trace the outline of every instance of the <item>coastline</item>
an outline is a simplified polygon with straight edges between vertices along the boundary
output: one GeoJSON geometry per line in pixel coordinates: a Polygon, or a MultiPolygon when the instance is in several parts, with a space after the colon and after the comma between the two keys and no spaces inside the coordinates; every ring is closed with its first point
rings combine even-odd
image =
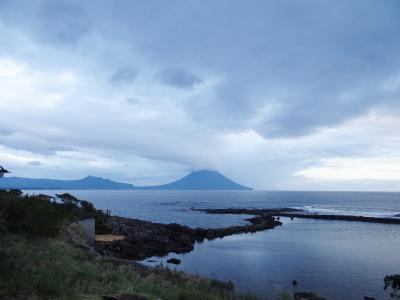
{"type": "MultiPolygon", "coordinates": [[[[254,296],[248,297],[235,294],[233,282],[206,278],[192,275],[162,267],[148,267],[129,259],[110,257],[97,252],[87,232],[88,226],[95,230],[97,219],[102,230],[106,230],[107,220],[119,221],[118,229],[126,228],[120,223],[141,225],[138,233],[143,233],[144,227],[168,229],[173,232],[184,227],[176,224],[165,225],[136,220],[113,217],[97,209],[90,203],[66,193],[57,195],[58,201],[51,197],[43,194],[34,196],[24,195],[20,190],[0,190],[0,252],[1,256],[0,281],[0,299],[36,299],[139,300],[162,299],[166,300],[185,299],[211,300],[226,299],[260,299],[254,296]]],[[[252,219],[255,224],[247,225],[246,230],[254,230],[253,225],[257,228],[279,225],[274,221],[270,225],[271,217],[252,219]]],[[[209,238],[226,234],[216,231],[203,231],[209,238]]]]}
{"type": "Polygon", "coordinates": [[[178,224],[163,224],[134,219],[115,216],[110,216],[105,220],[96,224],[96,235],[111,234],[117,236],[125,236],[125,238],[108,241],[97,241],[95,248],[101,254],[120,258],[140,260],[153,256],[164,256],[171,252],[178,253],[183,253],[192,251],[196,242],[200,242],[206,240],[211,240],[235,234],[248,233],[270,229],[283,224],[272,216],[256,216],[245,220],[250,223],[242,226],[233,226],[222,228],[209,229],[199,228],[192,228],[178,224]]]}
{"type": "MultiPolygon", "coordinates": [[[[42,271],[53,275],[53,266],[47,259],[47,255],[52,255],[57,265],[69,272],[65,277],[73,284],[75,276],[73,272],[88,272],[84,280],[90,282],[91,279],[101,275],[105,266],[96,264],[95,261],[113,265],[112,276],[120,277],[124,285],[128,276],[125,271],[119,273],[118,268],[131,269],[140,276],[150,277],[159,276],[160,272],[164,274],[176,274],[167,269],[171,263],[180,264],[179,257],[173,262],[167,261],[167,268],[160,267],[156,268],[143,265],[138,261],[154,256],[164,256],[169,253],[186,253],[192,251],[196,242],[200,242],[237,234],[268,230],[283,224],[279,221],[279,216],[315,218],[321,218],[322,215],[307,215],[303,210],[282,208],[278,209],[192,209],[212,214],[239,214],[254,215],[254,217],[246,217],[247,225],[211,229],[193,228],[177,224],[163,224],[115,216],[111,216],[103,211],[97,210],[87,201],[80,200],[69,194],[56,195],[60,201],[53,201],[51,197],[45,195],[23,196],[21,191],[2,191],[5,202],[6,231],[23,234],[15,236],[9,234],[3,241],[10,244],[5,249],[5,256],[17,261],[21,261],[21,271],[27,263],[34,270],[39,267],[34,262],[39,261],[46,268],[42,271]],[[65,245],[60,245],[60,237],[56,234],[68,222],[78,222],[89,219],[97,222],[92,222],[94,233],[104,236],[93,245],[80,243],[78,237],[68,241],[65,245]],[[17,219],[9,218],[10,214],[17,211],[12,207],[18,203],[19,211],[24,212],[24,219],[17,219]],[[80,257],[74,270],[69,270],[69,260],[80,257]],[[12,239],[19,241],[19,254],[14,253],[12,239]],[[92,270],[81,270],[81,264],[89,264],[92,270]],[[29,252],[32,245],[40,250],[36,253],[29,252]],[[74,254],[77,250],[87,253],[83,256],[74,254]],[[43,243],[42,236],[49,236],[48,242],[43,243]],[[66,253],[62,252],[65,246],[72,250],[66,253]],[[30,234],[32,238],[26,239],[24,232],[30,234]],[[50,231],[52,225],[57,225],[50,231]],[[34,258],[37,253],[39,259],[34,258]],[[38,208],[32,210],[32,206],[38,208]]],[[[340,221],[352,220],[366,222],[371,221],[369,217],[327,215],[322,217],[340,221]]],[[[104,295],[115,295],[108,299],[122,299],[118,293],[125,291],[123,286],[119,283],[112,290],[116,292],[100,292],[104,295]]],[[[25,278],[19,269],[15,269],[16,274],[13,278],[19,278],[16,282],[10,281],[8,289],[25,278]]],[[[216,281],[219,289],[231,291],[231,282],[216,281]]],[[[200,279],[207,283],[207,289],[199,294],[210,291],[212,279],[208,277],[200,279]]],[[[190,273],[181,273],[181,277],[191,285],[192,279],[190,273]]],[[[29,292],[38,293],[49,293],[51,288],[46,286],[45,292],[37,291],[33,288],[28,288],[29,292]]],[[[42,278],[33,278],[39,285],[46,284],[42,278]]],[[[87,290],[77,290],[78,293],[86,294],[87,290]]],[[[372,222],[382,222],[382,220],[374,218],[372,222]]],[[[8,275],[4,274],[5,280],[11,280],[8,275]]],[[[150,290],[158,284],[151,283],[150,290]]],[[[161,277],[161,281],[170,279],[161,277]]],[[[310,286],[305,290],[314,290],[310,286]]],[[[203,299],[194,297],[189,299],[203,299]]],[[[187,292],[185,287],[182,293],[187,292]]],[[[29,281],[24,281],[27,286],[29,281]]]]}
{"type": "MultiPolygon", "coordinates": [[[[297,209],[286,208],[272,209],[241,209],[229,208],[227,209],[193,209],[193,210],[211,214],[234,214],[253,215],[256,217],[244,219],[252,224],[241,226],[234,226],[223,228],[205,229],[197,228],[195,229],[177,224],[162,224],[114,216],[110,217],[113,224],[113,234],[126,236],[127,239],[104,243],[97,243],[97,250],[103,255],[126,259],[143,260],[150,257],[160,257],[165,256],[169,253],[174,253],[178,254],[192,251],[194,243],[241,233],[261,231],[268,229],[272,229],[283,224],[279,221],[279,217],[291,217],[295,218],[320,219],[328,221],[355,221],[371,223],[392,224],[399,224],[398,220],[394,220],[390,218],[378,218],[354,216],[330,215],[322,215],[308,214],[304,211],[297,209]]],[[[180,264],[181,257],[175,258],[171,255],[167,261],[167,266],[171,264],[180,264]],[[177,262],[170,262],[171,258],[177,262]]],[[[307,298],[307,292],[302,299],[315,299],[313,298],[307,298]]],[[[296,293],[299,296],[301,292],[296,293]]]]}
{"type": "Polygon", "coordinates": [[[289,208],[265,209],[243,209],[237,208],[205,209],[194,209],[193,207],[192,211],[198,211],[203,212],[209,214],[245,214],[263,216],[284,217],[297,218],[316,219],[320,220],[341,221],[352,221],[373,223],[390,224],[396,224],[400,225],[400,218],[396,219],[397,215],[393,217],[372,217],[353,215],[324,214],[319,214],[309,213],[304,210],[289,208]]]}

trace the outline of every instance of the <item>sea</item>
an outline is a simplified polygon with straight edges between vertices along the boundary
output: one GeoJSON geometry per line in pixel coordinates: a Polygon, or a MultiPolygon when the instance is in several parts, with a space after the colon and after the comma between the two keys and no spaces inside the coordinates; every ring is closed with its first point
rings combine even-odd
{"type": "MultiPolygon", "coordinates": [[[[271,299],[276,299],[285,292],[313,292],[327,299],[362,299],[366,296],[378,299],[391,299],[389,291],[385,291],[383,278],[387,275],[400,274],[400,225],[339,221],[282,218],[283,225],[270,230],[248,234],[239,234],[196,244],[192,252],[184,254],[171,253],[164,257],[152,257],[141,262],[148,265],[161,265],[193,274],[224,280],[231,280],[235,285],[236,292],[243,294],[250,293],[271,299]],[[172,265],[165,262],[172,257],[181,259],[181,265],[172,265]],[[293,286],[293,280],[297,280],[297,285],[293,286]]],[[[313,213],[369,216],[398,218],[400,214],[400,193],[382,192],[339,192],[273,191],[164,191],[110,190],[69,190],[68,192],[82,199],[90,201],[99,209],[110,210],[111,214],[162,223],[177,223],[193,227],[215,228],[246,224],[247,215],[212,215],[192,210],[192,208],[277,208],[287,207],[303,209],[313,213]]],[[[64,191],[43,190],[26,192],[52,194],[64,191]]]]}

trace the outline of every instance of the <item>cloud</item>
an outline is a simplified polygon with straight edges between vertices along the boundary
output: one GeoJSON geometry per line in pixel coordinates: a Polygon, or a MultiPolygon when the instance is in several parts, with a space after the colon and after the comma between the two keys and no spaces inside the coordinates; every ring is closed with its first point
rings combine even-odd
{"type": "Polygon", "coordinates": [[[134,82],[138,73],[136,69],[131,66],[126,66],[120,68],[112,74],[111,79],[110,79],[112,83],[117,84],[130,84],[134,82]]]}
{"type": "Polygon", "coordinates": [[[162,83],[168,86],[185,89],[189,89],[203,82],[201,79],[195,75],[183,69],[177,68],[168,68],[162,70],[157,73],[156,78],[162,83]]]}
{"type": "Polygon", "coordinates": [[[40,166],[41,164],[41,162],[39,161],[31,161],[30,160],[29,165],[36,166],[40,166]]]}
{"type": "Polygon", "coordinates": [[[39,9],[37,19],[38,17],[38,34],[41,39],[53,43],[64,45],[73,45],[79,42],[79,40],[89,33],[90,29],[90,23],[88,17],[82,8],[69,2],[63,1],[45,1],[39,9]]]}
{"type": "MultiPolygon", "coordinates": [[[[335,165],[343,172],[350,161],[361,159],[366,166],[372,157],[384,166],[384,157],[399,157],[400,49],[400,6],[398,1],[387,1],[383,4],[375,1],[283,1],[277,2],[255,1],[251,3],[220,1],[191,2],[185,1],[112,4],[105,1],[16,1],[3,2],[0,11],[0,33],[2,40],[0,51],[0,139],[2,163],[25,176],[74,177],[96,174],[132,182],[157,183],[174,179],[193,169],[207,168],[220,170],[243,184],[259,188],[277,189],[338,188],[344,184],[326,176],[335,165]],[[29,168],[31,161],[40,161],[42,165],[29,168]],[[327,178],[322,184],[315,172],[327,178]]],[[[346,188],[365,188],[373,180],[388,188],[394,182],[387,176],[382,179],[354,179],[346,188]]]]}
{"type": "MultiPolygon", "coordinates": [[[[33,40],[44,45],[64,48],[75,47],[83,38],[88,36],[91,31],[91,23],[85,8],[73,1],[64,1],[34,0],[29,2],[17,0],[15,1],[2,1],[0,12],[0,24],[7,27],[13,38],[20,40],[26,38],[33,40]]],[[[19,49],[18,52],[25,50],[19,49]]]]}
{"type": "Polygon", "coordinates": [[[323,160],[321,161],[322,165],[320,166],[314,167],[297,172],[296,175],[303,176],[319,180],[337,180],[341,181],[356,180],[400,180],[400,176],[399,172],[400,166],[400,157],[371,157],[369,158],[355,158],[347,159],[343,158],[323,160]]]}

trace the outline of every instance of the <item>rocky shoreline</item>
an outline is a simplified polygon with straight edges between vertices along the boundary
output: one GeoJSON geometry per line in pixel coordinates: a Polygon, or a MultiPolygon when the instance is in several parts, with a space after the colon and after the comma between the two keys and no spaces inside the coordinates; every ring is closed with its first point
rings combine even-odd
{"type": "Polygon", "coordinates": [[[154,256],[164,256],[171,252],[178,253],[183,253],[192,251],[196,242],[201,242],[205,240],[211,240],[235,234],[246,233],[251,233],[273,228],[283,224],[279,221],[279,217],[302,218],[323,220],[352,221],[376,223],[389,224],[400,224],[400,219],[393,218],[371,217],[348,215],[333,215],[311,214],[302,210],[289,208],[267,209],[247,209],[235,208],[213,209],[192,209],[198,211],[210,214],[239,214],[254,215],[254,217],[246,219],[250,224],[239,226],[234,226],[223,228],[208,229],[200,228],[192,228],[178,224],[163,224],[115,216],[110,216],[102,220],[96,220],[96,234],[111,234],[120,238],[113,240],[98,240],[95,245],[96,251],[103,255],[126,259],[142,260],[154,256]]]}
{"type": "Polygon", "coordinates": [[[274,217],[269,215],[259,215],[245,220],[250,223],[242,226],[234,226],[223,228],[210,229],[198,228],[193,229],[189,227],[177,224],[164,224],[156,223],[134,219],[112,216],[96,222],[96,234],[111,234],[125,237],[126,238],[110,241],[97,241],[95,245],[96,251],[103,255],[126,259],[141,260],[153,256],[164,256],[171,252],[179,253],[183,253],[192,251],[196,242],[201,242],[205,240],[211,240],[235,234],[254,232],[273,228],[283,224],[274,217]]]}
{"type": "Polygon", "coordinates": [[[303,210],[289,208],[267,209],[251,209],[229,208],[224,209],[192,209],[195,211],[199,211],[204,212],[210,214],[245,214],[263,216],[281,217],[300,218],[313,219],[326,220],[349,221],[367,222],[371,223],[394,224],[400,224],[400,219],[393,218],[387,217],[371,217],[351,215],[343,215],[321,214],[310,214],[303,210]]]}

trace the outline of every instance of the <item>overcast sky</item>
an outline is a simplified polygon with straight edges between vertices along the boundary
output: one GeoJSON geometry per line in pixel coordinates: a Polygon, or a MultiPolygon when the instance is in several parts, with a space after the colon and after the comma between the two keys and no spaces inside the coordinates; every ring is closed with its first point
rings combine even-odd
{"type": "Polygon", "coordinates": [[[222,1],[117,1],[22,1],[0,0],[0,164],[12,171],[14,176],[76,179],[90,174],[136,184],[164,183],[184,175],[193,170],[214,169],[241,183],[258,189],[301,190],[400,190],[400,0],[362,0],[222,1]]]}

